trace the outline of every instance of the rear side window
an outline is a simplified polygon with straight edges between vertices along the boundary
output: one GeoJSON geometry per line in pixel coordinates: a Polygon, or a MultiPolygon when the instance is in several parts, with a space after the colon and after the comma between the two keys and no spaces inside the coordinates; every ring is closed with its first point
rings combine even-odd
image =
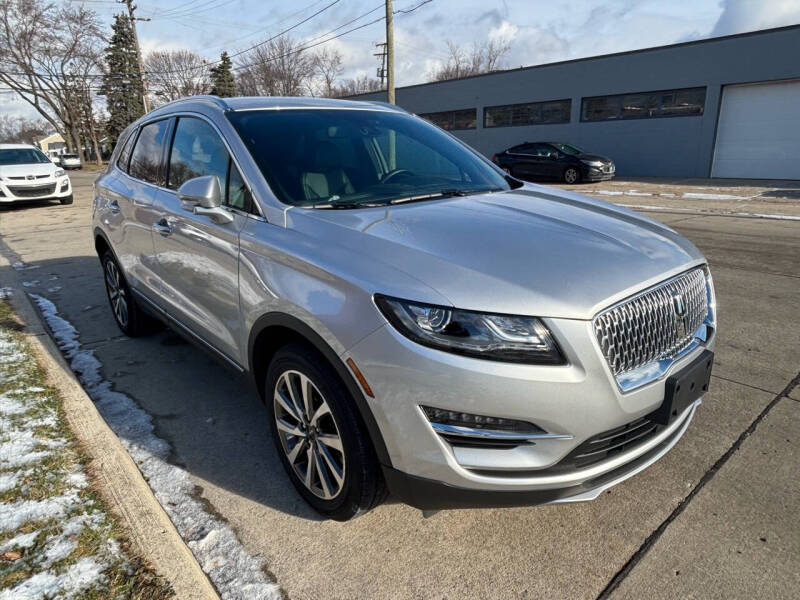
{"type": "Polygon", "coordinates": [[[130,159],[129,174],[133,177],[157,185],[163,185],[163,175],[162,162],[169,124],[169,120],[162,120],[143,126],[137,139],[130,159]]]}
{"type": "Polygon", "coordinates": [[[134,129],[126,139],[117,160],[117,167],[126,172],[128,171],[129,160],[136,136],[136,130],[134,129]]]}
{"type": "Polygon", "coordinates": [[[226,190],[226,181],[229,157],[227,149],[216,131],[207,123],[199,119],[188,117],[182,117],[178,120],[170,156],[169,179],[167,185],[170,189],[177,190],[185,181],[198,177],[212,175],[217,177],[222,191],[226,190]]]}

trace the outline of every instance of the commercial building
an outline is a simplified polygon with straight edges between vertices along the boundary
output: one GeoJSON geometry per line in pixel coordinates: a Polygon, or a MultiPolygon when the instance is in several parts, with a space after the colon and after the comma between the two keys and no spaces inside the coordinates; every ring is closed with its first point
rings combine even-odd
{"type": "MultiPolygon", "coordinates": [[[[618,175],[701,177],[800,179],[800,26],[793,26],[510,70],[446,81],[397,88],[396,104],[442,126],[487,156],[525,141],[563,141],[615,159],[618,175]]],[[[385,91],[352,97],[359,100],[385,100],[385,91]]]]}

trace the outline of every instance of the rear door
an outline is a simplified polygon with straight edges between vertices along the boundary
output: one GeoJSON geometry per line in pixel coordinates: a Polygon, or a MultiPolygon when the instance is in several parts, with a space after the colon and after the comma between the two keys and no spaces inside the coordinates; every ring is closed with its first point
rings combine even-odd
{"type": "Polygon", "coordinates": [[[235,363],[244,364],[240,342],[241,325],[238,280],[239,234],[246,221],[250,203],[249,194],[239,172],[218,132],[210,123],[198,117],[180,116],[177,121],[170,151],[166,187],[156,191],[156,202],[161,214],[155,228],[154,239],[158,278],[163,289],[167,313],[192,333],[208,343],[235,363]],[[194,206],[182,203],[176,191],[186,180],[207,175],[217,176],[225,204],[234,219],[231,223],[217,224],[210,216],[194,215],[194,206]]]}
{"type": "Polygon", "coordinates": [[[514,160],[513,174],[518,177],[523,178],[535,178],[540,176],[540,172],[541,166],[535,153],[535,144],[522,144],[509,150],[508,153],[514,160]]]}
{"type": "Polygon", "coordinates": [[[152,230],[155,223],[160,217],[154,203],[155,192],[162,183],[164,175],[164,156],[171,126],[171,119],[163,119],[142,126],[127,139],[115,166],[108,175],[99,180],[98,195],[103,196],[108,206],[103,216],[105,229],[110,238],[113,249],[132,289],[154,301],[158,298],[158,288],[156,284],[154,251],[152,230]]]}

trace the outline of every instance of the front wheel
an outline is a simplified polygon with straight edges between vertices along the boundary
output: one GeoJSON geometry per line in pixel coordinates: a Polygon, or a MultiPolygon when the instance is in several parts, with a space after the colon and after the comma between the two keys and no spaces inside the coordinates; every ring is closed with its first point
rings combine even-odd
{"type": "Polygon", "coordinates": [[[563,178],[566,184],[572,184],[576,183],[580,181],[580,173],[577,168],[573,167],[569,167],[564,171],[563,178]]]}
{"type": "Polygon", "coordinates": [[[295,488],[314,509],[326,516],[341,521],[353,518],[371,509],[384,499],[385,487],[375,453],[352,398],[334,370],[311,348],[301,344],[290,344],[277,352],[269,367],[265,384],[265,395],[272,414],[270,421],[273,437],[283,465],[295,488]]]}

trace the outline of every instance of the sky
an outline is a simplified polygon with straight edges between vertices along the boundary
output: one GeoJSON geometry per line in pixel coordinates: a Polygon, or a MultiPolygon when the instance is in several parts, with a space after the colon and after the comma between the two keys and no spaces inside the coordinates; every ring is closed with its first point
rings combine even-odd
{"type": "MultiPolygon", "coordinates": [[[[488,40],[507,41],[511,48],[502,66],[511,68],[656,46],[800,23],[800,0],[432,0],[413,11],[394,14],[396,86],[419,83],[447,58],[445,43],[449,40],[467,47],[488,40]]],[[[334,1],[328,0],[138,0],[137,16],[152,19],[137,24],[143,52],[159,49],[190,49],[213,62],[223,49],[233,54],[299,23],[334,1]]],[[[383,16],[383,0],[341,0],[290,32],[298,39],[312,40],[374,9],[371,13],[336,32],[342,32],[383,16]]],[[[343,78],[374,74],[378,65],[375,43],[384,41],[385,27],[382,20],[319,46],[338,49],[344,60],[343,78]]],[[[94,9],[106,23],[124,7],[113,0],[84,0],[85,7],[94,9]]],[[[10,94],[0,94],[0,114],[34,115],[21,101],[10,94]]],[[[394,0],[395,11],[406,11],[420,4],[424,0],[394,0]]]]}

